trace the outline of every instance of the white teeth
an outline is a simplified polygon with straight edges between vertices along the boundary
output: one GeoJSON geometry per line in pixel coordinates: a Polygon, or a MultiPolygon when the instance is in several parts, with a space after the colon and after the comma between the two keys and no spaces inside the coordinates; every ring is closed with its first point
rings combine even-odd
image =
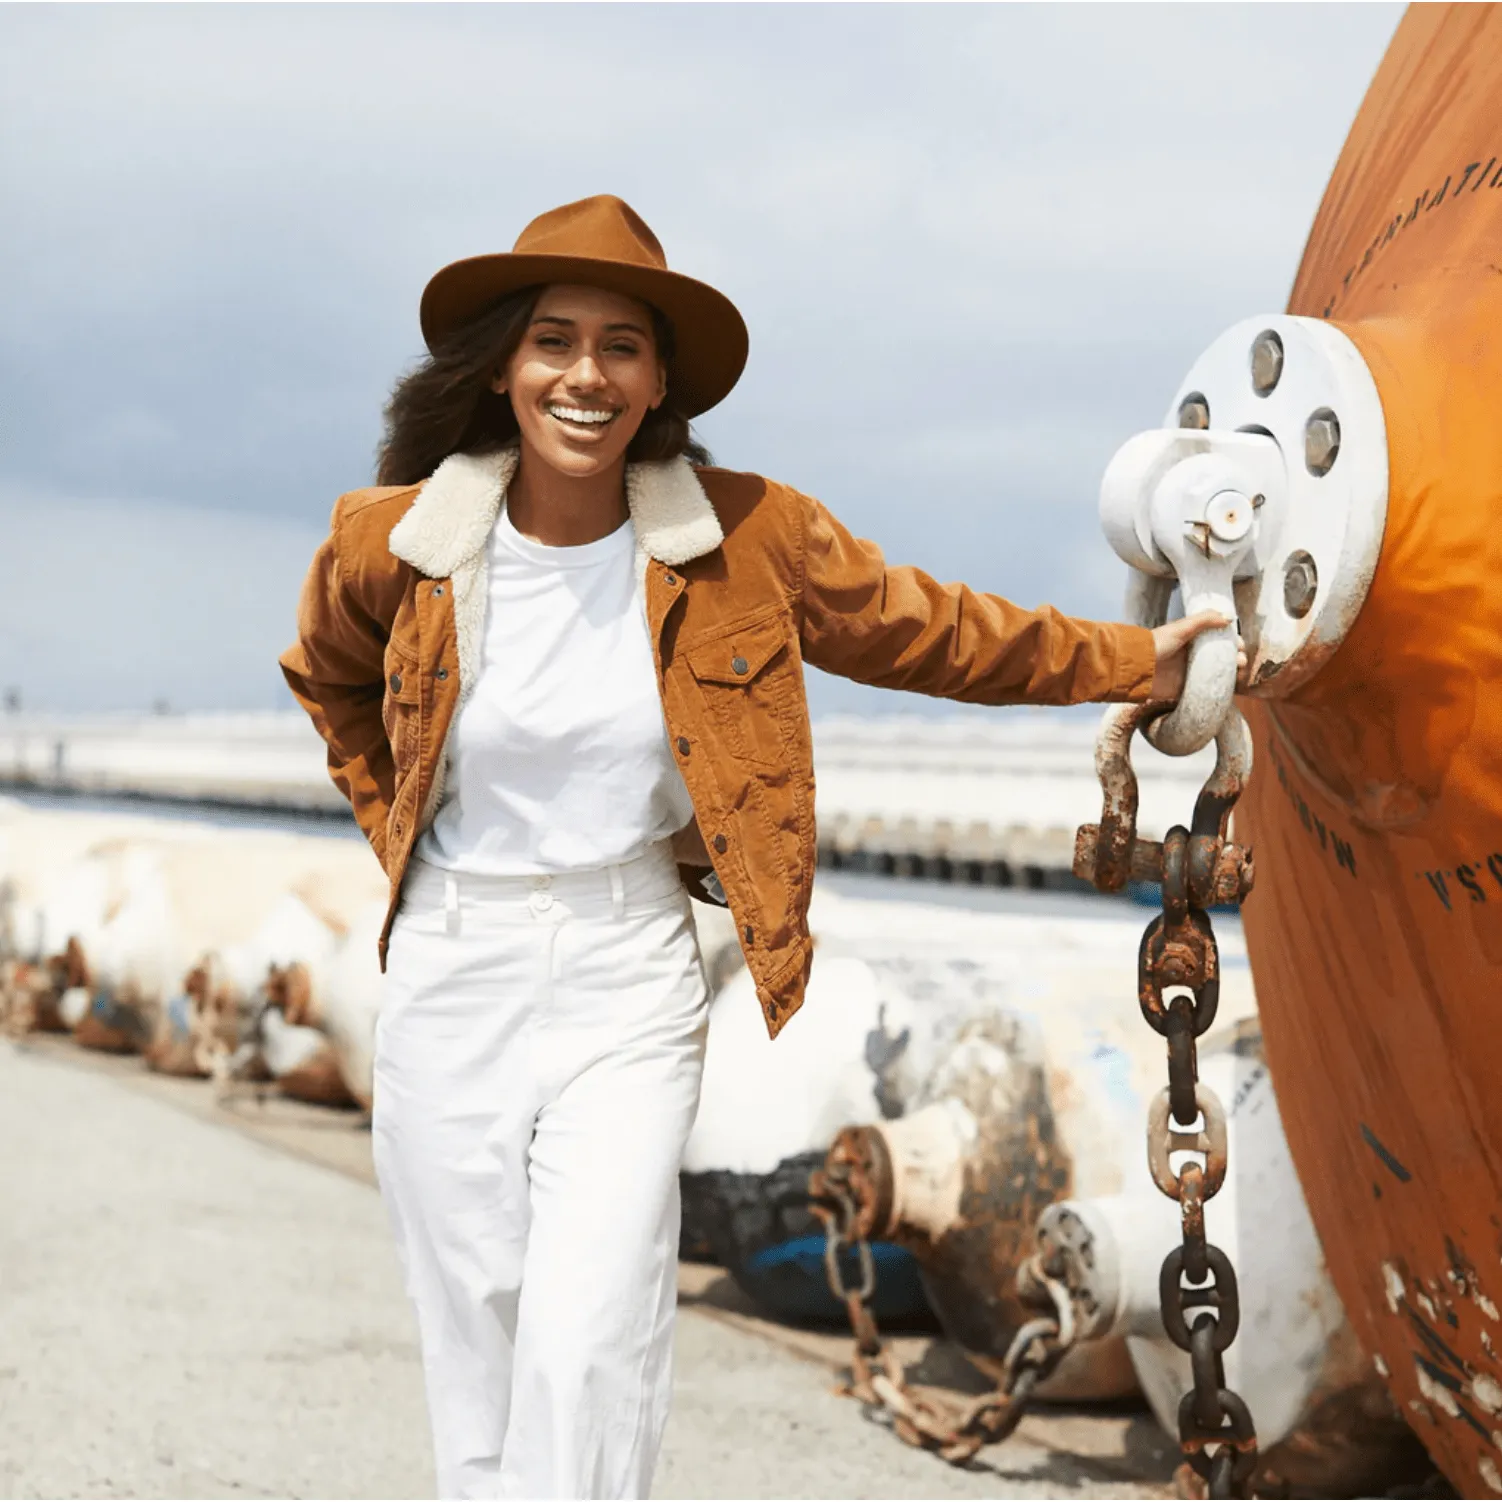
{"type": "Polygon", "coordinates": [[[583,409],[563,406],[559,404],[553,404],[546,407],[549,414],[560,420],[578,423],[601,425],[610,421],[617,414],[613,411],[594,409],[583,409]]]}

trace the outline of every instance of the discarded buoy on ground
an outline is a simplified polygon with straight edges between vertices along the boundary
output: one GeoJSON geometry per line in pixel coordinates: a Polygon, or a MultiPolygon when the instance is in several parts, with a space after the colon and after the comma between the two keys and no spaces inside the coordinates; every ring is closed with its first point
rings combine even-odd
{"type": "MultiPolygon", "coordinates": [[[[175,820],[36,810],[0,799],[0,1009],[11,1032],[51,1026],[67,1027],[84,1046],[145,1054],[151,1066],[172,1073],[205,1074],[244,1043],[245,1029],[273,962],[293,970],[327,960],[354,916],[385,892],[385,879],[367,848],[355,841],[213,826],[175,820]]],[[[253,1076],[261,1070],[253,1060],[243,1069],[253,1076]]]]}
{"type": "MultiPolygon", "coordinates": [[[[700,1111],[686,1149],[680,1183],[684,1210],[682,1251],[724,1265],[740,1286],[768,1312],[785,1319],[839,1322],[845,1310],[829,1290],[823,1270],[824,1231],[808,1208],[807,1181],[839,1127],[848,1120],[880,1117],[879,1080],[869,1063],[869,1040],[881,1022],[873,973],[859,959],[820,952],[799,1028],[786,1030],[775,1043],[768,1039],[749,973],[739,968],[712,1001],[700,1111]]],[[[885,1318],[907,1322],[928,1314],[908,1253],[890,1246],[877,1250],[884,1269],[879,1306],[885,1318]]]]}

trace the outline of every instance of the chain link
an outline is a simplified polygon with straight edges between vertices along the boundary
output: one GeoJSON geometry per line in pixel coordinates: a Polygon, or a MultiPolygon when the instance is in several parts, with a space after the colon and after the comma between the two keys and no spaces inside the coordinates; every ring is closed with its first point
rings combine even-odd
{"type": "Polygon", "coordinates": [[[1216,1094],[1198,1079],[1197,1043],[1214,1022],[1219,1002],[1219,953],[1207,907],[1249,893],[1254,875],[1251,852],[1227,841],[1230,813],[1250,773],[1250,740],[1239,712],[1231,709],[1217,737],[1217,765],[1196,803],[1191,830],[1175,825],[1159,845],[1136,839],[1137,784],[1130,762],[1131,740],[1154,713],[1151,707],[1129,706],[1108,715],[1096,750],[1105,799],[1101,825],[1084,827],[1077,838],[1075,872],[1106,890],[1119,890],[1130,876],[1161,883],[1162,911],[1148,923],[1139,948],[1138,999],[1142,1016],[1166,1042],[1168,1085],[1148,1106],[1147,1161],[1156,1187],[1180,1205],[1182,1241],[1162,1263],[1159,1286],[1162,1320],[1169,1339],[1189,1355],[1193,1382],[1178,1408],[1178,1429],[1185,1460],[1207,1483],[1211,1498],[1246,1497],[1259,1457],[1254,1423],[1243,1399],[1226,1386],[1223,1358],[1241,1323],[1237,1279],[1228,1255],[1206,1239],[1205,1207],[1224,1184],[1228,1166],[1226,1113],[1216,1094]],[[1191,1155],[1176,1169],[1173,1158],[1191,1155]]]}
{"type": "Polygon", "coordinates": [[[850,1383],[842,1390],[864,1404],[889,1415],[894,1431],[908,1444],[933,1451],[952,1464],[966,1463],[983,1446],[1002,1442],[1013,1433],[1026,1412],[1036,1387],[1052,1373],[1074,1342],[1075,1326],[1069,1291],[1034,1258],[1018,1281],[1018,1290],[1034,1302],[1050,1306],[1018,1329],[1004,1358],[996,1389],[962,1404],[909,1388],[899,1357],[883,1342],[870,1302],[875,1286],[874,1258],[862,1230],[856,1196],[835,1166],[825,1165],[811,1183],[811,1208],[826,1226],[825,1269],[832,1293],[845,1305],[854,1336],[850,1383]],[[841,1266],[841,1251],[848,1247],[856,1252],[858,1281],[847,1284],[841,1266]]]}
{"type": "Polygon", "coordinates": [[[1145,1017],[1167,1040],[1169,1086],[1149,1105],[1148,1163],[1157,1188],[1180,1205],[1183,1242],[1166,1257],[1160,1275],[1160,1305],[1168,1339],[1190,1355],[1193,1385],[1179,1406],[1179,1434],[1186,1462],[1209,1483],[1211,1497],[1244,1496],[1258,1457],[1255,1430],[1244,1401],[1226,1387],[1223,1359],[1239,1328],[1240,1310],[1235,1272],[1227,1255],[1205,1238],[1205,1204],[1222,1188],[1227,1170],[1227,1126],[1225,1109],[1215,1092],[1197,1078],[1197,1040],[1213,1022],[1218,996],[1218,949],[1208,914],[1189,900],[1186,860],[1176,858],[1189,847],[1189,831],[1177,826],[1164,840],[1163,913],[1149,925],[1140,953],[1139,997],[1145,1017]],[[1164,1006],[1163,992],[1170,987],[1188,989],[1194,1002],[1181,994],[1164,1006]],[[1204,1162],[1188,1161],[1175,1171],[1171,1158],[1181,1152],[1200,1156],[1204,1162]]]}

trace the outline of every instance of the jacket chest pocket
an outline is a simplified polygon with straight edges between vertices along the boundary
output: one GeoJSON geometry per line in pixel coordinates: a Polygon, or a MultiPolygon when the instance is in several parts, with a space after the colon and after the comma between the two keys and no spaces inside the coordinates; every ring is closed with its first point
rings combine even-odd
{"type": "Polygon", "coordinates": [[[416,760],[420,731],[421,687],[419,664],[416,658],[388,645],[384,661],[386,677],[382,707],[383,725],[398,774],[405,772],[416,760]]]}
{"type": "Polygon", "coordinates": [[[714,733],[732,756],[765,767],[784,767],[788,758],[786,734],[798,691],[798,676],[792,653],[791,623],[779,615],[689,649],[685,655],[704,701],[714,733]]]}

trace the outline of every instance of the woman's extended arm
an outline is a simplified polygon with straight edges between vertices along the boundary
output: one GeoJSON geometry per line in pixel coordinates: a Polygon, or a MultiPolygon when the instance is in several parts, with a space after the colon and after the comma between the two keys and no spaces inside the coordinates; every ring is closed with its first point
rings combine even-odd
{"type": "Polygon", "coordinates": [[[875,543],[854,538],[822,504],[804,496],[805,528],[802,649],[807,662],[861,682],[986,704],[1060,704],[1094,701],[1177,700],[1183,691],[1189,643],[1202,632],[1228,624],[1223,616],[1207,611],[1155,628],[1074,619],[1046,606],[1031,611],[960,584],[941,584],[916,567],[888,566],[875,543]]]}
{"type": "Polygon", "coordinates": [[[387,816],[393,792],[394,766],[382,719],[384,641],[390,625],[374,619],[341,572],[339,557],[340,509],[336,506],[329,537],[320,545],[304,582],[298,606],[298,640],[278,660],[288,684],[328,747],[328,766],[333,781],[350,802],[358,823],[383,864],[387,816]]]}
{"type": "Polygon", "coordinates": [[[1046,606],[1031,611],[961,584],[941,584],[916,567],[888,566],[875,543],[857,539],[820,503],[805,497],[802,648],[807,661],[827,671],[870,684],[986,704],[1063,704],[1088,701],[1146,700],[1152,692],[1158,656],[1152,632],[1143,627],[1076,620],[1046,606]]]}

